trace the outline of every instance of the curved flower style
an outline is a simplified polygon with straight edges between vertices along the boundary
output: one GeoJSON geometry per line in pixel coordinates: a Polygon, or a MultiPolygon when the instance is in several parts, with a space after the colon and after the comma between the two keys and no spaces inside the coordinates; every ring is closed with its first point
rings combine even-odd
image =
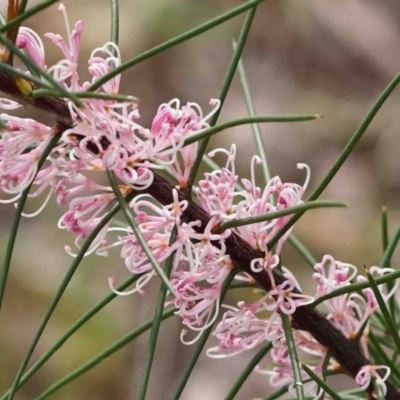
{"type": "Polygon", "coordinates": [[[388,378],[390,374],[390,368],[384,365],[372,366],[374,365],[367,365],[362,367],[356,377],[355,381],[362,389],[366,389],[371,384],[371,380],[375,378],[375,383],[381,390],[384,397],[386,394],[387,390],[385,382],[388,378]],[[376,371],[383,370],[383,377],[376,371]]]}
{"type": "MultiPolygon", "coordinates": [[[[361,329],[363,329],[364,336],[368,334],[368,320],[372,313],[378,309],[378,304],[374,294],[371,288],[362,289],[363,296],[355,293],[341,295],[325,301],[324,304],[328,311],[327,317],[347,338],[355,338],[361,329]]],[[[337,261],[330,254],[323,257],[322,262],[315,265],[314,268],[317,271],[313,275],[314,280],[318,283],[316,297],[320,297],[330,293],[336,289],[349,285],[351,280],[356,277],[357,271],[355,266],[337,261]]],[[[372,274],[379,276],[394,270],[387,268],[371,267],[370,270],[372,274]]],[[[388,294],[381,293],[386,301],[396,292],[399,282],[397,281],[392,290],[388,294]]],[[[357,282],[367,281],[364,276],[357,276],[357,282]]],[[[364,340],[364,353],[369,354],[364,340]]]]}

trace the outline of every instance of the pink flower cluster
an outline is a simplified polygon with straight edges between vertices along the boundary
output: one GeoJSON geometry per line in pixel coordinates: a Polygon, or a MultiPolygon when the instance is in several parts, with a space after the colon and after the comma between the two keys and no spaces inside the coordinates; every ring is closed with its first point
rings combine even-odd
{"type": "MultiPolygon", "coordinates": [[[[136,221],[148,245],[157,261],[161,263],[175,251],[175,255],[170,280],[178,295],[171,301],[178,309],[177,314],[182,317],[183,324],[191,330],[201,332],[214,323],[218,312],[213,312],[214,304],[218,305],[222,284],[232,268],[230,257],[226,253],[225,240],[234,231],[240,234],[240,228],[226,230],[222,233],[215,233],[214,229],[222,222],[241,217],[258,215],[296,205],[301,201],[299,194],[304,188],[295,184],[283,184],[278,177],[274,178],[268,186],[263,197],[254,180],[254,170],[252,182],[244,180],[247,190],[236,190],[237,176],[235,172],[235,163],[236,149],[234,144],[229,152],[223,149],[214,150],[210,155],[214,156],[217,151],[226,154],[227,160],[225,167],[204,175],[204,179],[200,181],[196,190],[197,197],[204,210],[211,215],[208,225],[199,234],[200,221],[185,222],[180,219],[187,206],[187,201],[179,201],[177,191],[174,191],[174,203],[168,206],[157,206],[144,195],[137,196],[130,205],[136,215],[136,221]],[[177,239],[169,245],[172,229],[177,226],[177,239]],[[271,204],[272,195],[277,195],[279,203],[276,207],[271,204]]],[[[109,247],[122,246],[121,253],[127,267],[131,272],[143,274],[132,291],[123,294],[137,292],[143,293],[143,286],[156,274],[143,249],[134,234],[127,227],[125,236],[120,236],[118,241],[105,247],[99,247],[97,252],[102,255],[109,247]]],[[[293,288],[298,285],[293,276],[288,272],[289,280],[280,285],[275,286],[273,290],[265,296],[261,303],[278,316],[279,312],[293,313],[297,306],[308,304],[313,301],[312,297],[292,293],[293,288]]],[[[276,225],[282,225],[281,218],[270,222],[248,225],[249,230],[241,235],[261,244],[264,237],[271,237],[276,231],[276,225]]],[[[264,267],[270,271],[278,262],[264,267]]],[[[240,275],[237,279],[250,280],[248,276],[240,275]]],[[[186,343],[183,337],[186,333],[185,328],[182,332],[182,340],[186,343]]],[[[276,253],[271,259],[279,260],[276,253]]],[[[187,342],[192,343],[196,338],[187,342]]],[[[113,289],[112,278],[110,284],[113,289]]]]}
{"type": "MultiPolygon", "coordinates": [[[[207,120],[219,109],[220,100],[211,100],[212,111],[204,116],[200,107],[191,101],[182,106],[176,99],[159,107],[150,128],[139,125],[139,111],[136,102],[97,98],[82,98],[81,106],[66,98],[72,123],[62,134],[58,143],[51,151],[42,169],[38,172],[40,157],[56,133],[55,129],[33,120],[2,114],[7,128],[1,137],[0,158],[0,177],[2,191],[14,196],[4,202],[15,202],[29,185],[34,185],[29,197],[37,197],[47,190],[48,194],[42,206],[37,212],[27,216],[37,215],[55,194],[59,206],[68,206],[68,210],[59,220],[58,227],[73,232],[76,236],[75,245],[78,249],[116,201],[111,187],[96,180],[96,172],[113,171],[121,183],[120,188],[125,195],[134,190],[143,190],[152,184],[155,170],[168,169],[178,180],[178,188],[185,189],[197,154],[197,142],[184,147],[184,139],[209,127],[207,120]]],[[[309,180],[309,170],[305,186],[283,184],[278,177],[274,178],[263,191],[255,184],[254,167],[261,162],[257,156],[253,160],[251,170],[252,180],[242,180],[246,190],[237,190],[237,176],[235,172],[236,149],[233,145],[230,151],[219,149],[212,152],[210,156],[222,151],[227,157],[226,167],[206,174],[195,190],[201,205],[211,218],[208,224],[199,231],[200,221],[180,221],[188,202],[179,200],[174,191],[174,204],[158,206],[145,195],[138,196],[129,204],[136,216],[136,222],[156,260],[161,264],[171,254],[176,253],[170,279],[177,295],[171,301],[177,308],[185,326],[191,330],[201,332],[214,323],[218,313],[212,311],[219,300],[222,284],[232,268],[230,257],[226,253],[224,241],[231,233],[231,229],[218,234],[214,229],[221,222],[264,214],[298,205],[309,180]],[[176,225],[178,232],[176,241],[170,245],[171,232],[176,225]],[[277,206],[273,206],[273,196],[277,196],[277,206]]],[[[107,73],[121,64],[120,51],[114,43],[107,43],[93,51],[88,62],[88,70],[93,80],[81,83],[78,71],[80,46],[83,24],[81,20],[70,30],[64,5],[60,5],[59,9],[65,17],[67,29],[67,41],[61,35],[51,33],[44,35],[61,51],[63,58],[55,65],[47,67],[43,43],[37,34],[28,28],[21,28],[17,40],[17,45],[68,90],[78,94],[86,91],[107,73]]],[[[124,294],[135,292],[144,293],[144,286],[156,273],[131,229],[111,227],[109,223],[102,230],[87,252],[107,256],[110,248],[121,246],[121,256],[130,272],[142,275],[133,290],[124,294]],[[118,241],[109,243],[106,234],[118,231],[118,241]]],[[[287,222],[288,216],[277,220],[240,227],[234,230],[255,247],[265,251],[267,242],[287,222]]],[[[289,280],[268,295],[269,310],[293,312],[296,307],[312,300],[291,294],[294,284],[289,280]]],[[[254,270],[273,269],[288,233],[279,242],[277,251],[264,259],[254,260],[254,270]]],[[[115,95],[119,94],[120,74],[101,86],[97,93],[115,95]]],[[[7,111],[20,107],[18,103],[4,99],[0,104],[7,111]]],[[[65,248],[73,256],[72,247],[65,248]]],[[[113,278],[109,284],[113,289],[113,278]]]]}
{"type": "MultiPolygon", "coordinates": [[[[224,168],[204,174],[195,190],[198,202],[211,218],[205,227],[198,221],[186,221],[181,217],[188,206],[188,200],[179,201],[178,190],[187,188],[190,171],[196,159],[198,143],[184,146],[184,140],[195,133],[209,128],[208,120],[219,108],[220,100],[211,100],[212,111],[205,116],[197,104],[189,102],[182,106],[176,99],[160,106],[149,129],[140,125],[138,107],[133,98],[124,101],[100,98],[82,98],[80,106],[66,98],[72,123],[70,127],[62,132],[58,144],[53,147],[39,172],[39,160],[58,130],[31,119],[12,116],[7,113],[22,106],[12,100],[0,99],[0,107],[7,112],[0,115],[6,126],[0,140],[0,189],[12,197],[0,201],[13,203],[32,185],[29,198],[38,197],[47,191],[43,205],[37,212],[26,216],[37,215],[54,194],[59,206],[69,207],[57,224],[76,235],[75,244],[78,249],[116,201],[111,187],[95,180],[96,172],[113,171],[121,183],[120,188],[123,194],[148,188],[153,182],[155,170],[168,170],[176,177],[178,184],[173,193],[174,203],[162,206],[146,195],[137,195],[129,205],[135,215],[135,220],[157,262],[161,263],[174,253],[170,282],[177,294],[167,301],[175,306],[184,326],[181,337],[185,343],[193,343],[201,332],[211,326],[217,318],[222,284],[233,267],[224,242],[234,232],[266,256],[252,260],[251,268],[254,273],[266,271],[271,278],[272,290],[250,305],[240,301],[237,306],[221,305],[226,310],[213,333],[219,344],[208,350],[208,356],[218,358],[230,356],[252,349],[266,341],[273,342],[271,355],[276,366],[269,370],[257,368],[259,372],[268,375],[272,386],[289,385],[290,394],[295,392],[292,368],[280,315],[292,315],[298,307],[313,303],[314,297],[294,292],[300,286],[288,269],[282,268],[286,280],[281,284],[275,284],[273,271],[280,263],[280,253],[291,229],[280,239],[274,252],[267,248],[268,241],[287,224],[290,216],[254,223],[217,233],[216,228],[223,222],[262,215],[300,205],[310,178],[310,170],[304,163],[297,166],[307,172],[304,185],[283,182],[276,176],[262,190],[255,182],[255,167],[262,162],[256,155],[251,161],[251,180],[241,179],[244,190],[240,188],[235,168],[236,148],[214,150],[209,155],[224,154],[227,159],[224,168]],[[195,338],[185,339],[188,329],[198,333],[195,338]],[[171,233],[176,227],[177,239],[171,243],[171,233]],[[268,320],[261,316],[266,312],[270,314],[268,320]]],[[[61,35],[50,33],[45,35],[64,55],[56,65],[47,68],[43,43],[36,33],[27,28],[21,28],[16,43],[44,70],[55,78],[60,85],[77,94],[87,91],[93,83],[121,64],[119,49],[114,43],[107,43],[93,51],[88,62],[91,81],[81,83],[78,71],[79,54],[83,23],[79,20],[71,31],[67,20],[65,6],[59,7],[67,22],[67,42],[61,35]]],[[[121,256],[130,272],[141,275],[132,291],[120,293],[114,289],[114,279],[109,280],[111,289],[122,295],[138,292],[143,295],[145,286],[156,273],[131,228],[115,228],[108,224],[102,230],[87,252],[107,256],[110,249],[119,246],[121,256]],[[118,239],[110,243],[107,234],[118,231],[118,239]]],[[[349,338],[354,338],[363,327],[364,353],[369,317],[378,307],[371,289],[365,289],[362,296],[354,293],[339,296],[325,302],[329,320],[349,338]]],[[[326,255],[315,267],[314,279],[317,283],[316,299],[350,283],[357,273],[354,266],[339,262],[326,255]]],[[[319,362],[309,367],[320,376],[327,351],[305,332],[294,331],[295,344],[302,353],[319,357],[319,362]]],[[[365,388],[381,366],[368,366],[360,370],[355,382],[365,388]]],[[[120,86],[120,74],[102,85],[96,93],[118,95],[120,86]]],[[[307,382],[304,390],[317,398],[321,393],[313,380],[307,382]]],[[[392,270],[373,267],[370,272],[380,276],[392,270]]],[[[397,286],[384,295],[385,301],[394,294],[397,286]]],[[[241,274],[236,279],[251,281],[249,276],[241,274]]],[[[378,381],[383,388],[387,374],[378,381]]],[[[66,251],[73,255],[72,249],[67,246],[66,251]]],[[[304,372],[304,381],[309,376],[304,372]]]]}
{"type": "MultiPolygon", "coordinates": [[[[207,353],[210,357],[219,358],[228,357],[252,349],[265,342],[272,342],[273,348],[271,352],[272,360],[275,366],[271,369],[263,369],[257,366],[256,371],[269,376],[270,386],[279,387],[289,384],[289,393],[296,397],[293,372],[280,314],[292,314],[298,306],[312,303],[313,298],[304,295],[297,299],[293,299],[294,295],[290,292],[297,283],[288,270],[283,269],[288,280],[282,286],[289,287],[289,292],[277,287],[251,305],[240,301],[237,308],[225,305],[221,306],[227,309],[213,334],[219,342],[218,346],[209,349],[207,353]],[[267,311],[272,313],[268,320],[258,315],[267,311]],[[272,306],[268,301],[273,297],[272,306]],[[283,298],[284,294],[290,298],[283,298]]],[[[347,338],[354,339],[361,329],[361,342],[364,353],[368,358],[367,340],[369,329],[369,316],[378,309],[377,301],[371,288],[362,289],[363,296],[356,293],[344,294],[327,300],[323,303],[327,310],[327,317],[347,338]]],[[[357,270],[355,266],[337,261],[331,255],[325,255],[321,262],[314,266],[315,272],[313,277],[317,284],[315,299],[328,294],[334,290],[350,285],[350,281],[357,276],[357,270]]],[[[318,343],[306,332],[293,330],[294,339],[297,350],[302,355],[312,355],[318,359],[317,364],[313,363],[307,366],[316,374],[322,376],[327,349],[318,343]]],[[[373,376],[377,385],[381,386],[383,393],[386,393],[385,380],[389,377],[390,369],[386,366],[376,366],[368,365],[361,368],[355,380],[365,390],[369,385],[373,376]],[[380,376],[376,370],[385,370],[384,376],[380,376]]],[[[323,393],[305,371],[301,371],[305,393],[319,398],[323,393]]],[[[369,271],[372,275],[377,277],[393,271],[389,268],[370,267],[369,271]]],[[[392,289],[387,294],[381,284],[380,289],[385,302],[395,294],[398,288],[398,280],[392,289]]],[[[336,365],[332,359],[328,369],[334,370],[336,365]]],[[[356,280],[360,282],[365,281],[366,277],[359,275],[356,280]]]]}

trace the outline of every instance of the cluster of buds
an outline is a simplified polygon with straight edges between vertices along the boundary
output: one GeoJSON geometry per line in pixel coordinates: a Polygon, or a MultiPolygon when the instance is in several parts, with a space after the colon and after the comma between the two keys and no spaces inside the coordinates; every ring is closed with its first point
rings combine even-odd
{"type": "MultiPolygon", "coordinates": [[[[120,182],[122,194],[144,191],[152,185],[157,169],[169,170],[177,179],[171,204],[160,204],[145,194],[136,196],[129,204],[139,228],[157,262],[161,263],[174,254],[170,282],[175,291],[167,301],[175,306],[184,326],[181,336],[183,343],[193,343],[204,330],[215,323],[220,305],[225,311],[214,332],[218,345],[208,350],[208,356],[218,358],[231,356],[252,349],[266,341],[273,343],[272,357],[276,366],[267,370],[258,367],[256,371],[269,375],[272,386],[289,384],[289,391],[294,394],[294,380],[288,348],[282,325],[282,314],[290,316],[300,307],[311,304],[314,300],[350,283],[357,273],[355,267],[339,262],[327,255],[315,267],[314,278],[317,284],[315,297],[301,294],[299,285],[292,273],[281,265],[280,254],[291,229],[282,236],[273,250],[266,245],[288,222],[288,216],[219,231],[219,227],[224,222],[266,214],[300,205],[310,179],[310,171],[307,165],[298,163],[298,168],[306,170],[305,184],[283,183],[278,176],[270,180],[263,190],[255,182],[255,167],[262,162],[256,155],[251,162],[251,179],[238,180],[235,169],[236,147],[214,150],[209,157],[221,152],[227,159],[224,167],[204,175],[195,190],[198,202],[210,218],[206,226],[201,226],[201,221],[182,218],[189,203],[178,196],[179,191],[187,189],[190,171],[196,160],[198,144],[185,145],[185,139],[209,127],[209,119],[219,108],[220,100],[211,99],[212,110],[206,116],[196,103],[189,102],[183,106],[175,99],[159,107],[150,127],[140,126],[138,105],[133,98],[118,100],[111,98],[119,93],[120,74],[96,90],[109,98],[82,98],[79,105],[66,98],[70,116],[70,125],[64,129],[50,127],[31,119],[12,116],[9,112],[23,106],[15,101],[1,98],[0,107],[7,112],[0,115],[5,124],[0,141],[0,188],[9,197],[1,202],[16,203],[25,189],[32,187],[29,197],[37,197],[48,191],[43,204],[36,213],[24,216],[36,216],[54,195],[59,206],[68,207],[57,226],[75,234],[75,245],[78,249],[116,201],[115,194],[110,186],[94,179],[98,172],[113,171],[120,182]],[[225,242],[232,235],[238,235],[252,247],[264,253],[264,257],[251,260],[252,273],[268,273],[272,289],[253,303],[238,302],[237,307],[219,304],[222,285],[234,266],[225,242]],[[60,140],[49,152],[42,167],[39,171],[40,160],[57,133],[60,140]],[[286,280],[282,283],[275,283],[274,271],[280,268],[286,280]],[[185,339],[188,330],[196,332],[195,338],[185,339]],[[174,228],[177,232],[175,241],[170,239],[174,228]],[[268,312],[269,319],[259,316],[268,312]]],[[[78,71],[79,52],[83,24],[81,20],[70,30],[65,8],[62,4],[59,8],[67,20],[67,41],[57,34],[49,33],[45,35],[64,55],[56,65],[47,68],[43,43],[37,34],[28,28],[20,28],[16,44],[61,85],[70,92],[82,93],[121,63],[120,51],[114,43],[107,43],[92,52],[87,66],[92,81],[81,83],[78,71]]],[[[142,275],[131,291],[121,293],[115,290],[113,277],[109,279],[110,288],[121,295],[135,293],[145,294],[145,286],[156,273],[138,239],[130,228],[114,228],[108,223],[97,236],[86,253],[107,256],[111,248],[120,247],[120,254],[130,272],[142,275]],[[118,239],[110,243],[107,234],[118,231],[118,239]]],[[[363,338],[367,337],[369,316],[379,307],[371,289],[365,289],[362,296],[357,294],[343,295],[325,302],[327,317],[347,338],[352,339],[363,329],[363,338]]],[[[319,362],[309,367],[318,375],[322,375],[327,349],[321,345],[306,331],[294,331],[295,346],[305,353],[319,358],[319,362]]],[[[368,365],[360,369],[355,381],[365,389],[373,376],[384,390],[388,372],[382,378],[375,370],[388,367],[368,365]]],[[[318,397],[322,394],[314,381],[306,384],[306,392],[318,397]]],[[[253,283],[253,277],[241,272],[235,278],[253,283]]],[[[391,271],[374,267],[370,272],[381,275],[391,271]]],[[[385,301],[395,293],[397,286],[385,295],[385,301]]],[[[73,249],[67,245],[66,251],[73,256],[73,249]]],[[[364,353],[369,353],[364,341],[364,353]]],[[[304,372],[304,381],[309,376],[304,372]]]]}

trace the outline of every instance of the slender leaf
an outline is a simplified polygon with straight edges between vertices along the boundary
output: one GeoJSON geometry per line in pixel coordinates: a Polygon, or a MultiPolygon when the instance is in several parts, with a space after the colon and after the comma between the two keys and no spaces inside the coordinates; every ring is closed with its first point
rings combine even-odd
{"type": "MultiPolygon", "coordinates": [[[[332,291],[332,292],[317,299],[309,306],[314,308],[325,301],[336,297],[345,294],[355,292],[372,286],[369,282],[360,282],[336,289],[332,291]]],[[[390,280],[399,279],[400,277],[400,270],[396,270],[396,271],[386,274],[375,279],[376,284],[380,284],[389,282],[390,280]]]]}
{"type": "MultiPolygon", "coordinates": [[[[111,95],[106,93],[88,92],[69,92],[78,98],[83,98],[108,100],[117,101],[129,102],[134,103],[138,103],[139,99],[133,96],[115,95],[111,95]]],[[[40,89],[32,91],[32,97],[36,98],[45,97],[63,97],[63,94],[55,90],[47,89],[40,89]]]]}
{"type": "Polygon", "coordinates": [[[155,47],[133,58],[122,64],[117,68],[114,69],[92,84],[88,89],[90,91],[95,91],[111,79],[133,66],[166,50],[190,39],[204,32],[213,28],[253,7],[264,0],[252,0],[233,9],[222,15],[192,29],[155,47]]]}
{"type": "Polygon", "coordinates": [[[286,340],[290,359],[293,372],[294,383],[296,394],[298,400],[304,400],[305,398],[303,384],[301,374],[300,367],[298,359],[296,346],[294,340],[293,333],[290,324],[289,316],[285,314],[281,313],[282,324],[285,335],[286,340]]]}
{"type": "Polygon", "coordinates": [[[303,364],[301,364],[303,370],[307,372],[307,373],[311,378],[313,380],[328,394],[335,400],[342,400],[342,399],[338,394],[337,392],[333,390],[330,386],[314,373],[307,365],[303,364]]]}
{"type": "Polygon", "coordinates": [[[319,208],[338,207],[347,207],[347,203],[337,201],[323,200],[318,201],[314,201],[303,203],[302,204],[285,209],[250,217],[232,220],[232,221],[223,222],[220,227],[221,231],[231,228],[262,222],[268,221],[296,213],[296,212],[319,208]]]}
{"type": "Polygon", "coordinates": [[[0,13],[0,25],[1,27],[6,25],[7,21],[6,23],[6,20],[1,12],[0,13]]]}
{"type": "Polygon", "coordinates": [[[391,378],[398,387],[400,384],[400,371],[397,364],[393,363],[391,359],[386,352],[382,347],[379,342],[379,337],[372,332],[370,332],[368,338],[368,343],[369,349],[373,354],[375,362],[388,366],[391,370],[391,378]]]}
{"type": "Polygon", "coordinates": [[[107,175],[111,186],[122,210],[124,215],[133,231],[142,248],[156,272],[172,294],[176,297],[176,292],[174,288],[165,274],[160,265],[155,258],[138,226],[132,216],[131,211],[128,206],[119,188],[113,172],[111,171],[107,171],[107,175]]]}
{"type": "Polygon", "coordinates": [[[0,34],[0,42],[14,54],[28,67],[31,72],[43,77],[48,83],[59,91],[59,92],[63,93],[64,97],[69,98],[74,101],[77,105],[81,105],[79,99],[69,93],[67,89],[61,85],[49,74],[45,71],[40,68],[31,58],[22,51],[10,40],[3,34],[0,34]]]}
{"type": "MultiPolygon", "coordinates": [[[[62,387],[79,377],[110,356],[122,348],[152,327],[153,323],[153,319],[148,321],[124,336],[107,348],[102,352],[74,371],[51,386],[37,397],[35,400],[43,400],[60,389],[62,387]]],[[[164,320],[172,316],[176,310],[175,308],[171,308],[163,312],[163,319],[164,320]]]]}
{"type": "Polygon", "coordinates": [[[251,360],[248,364],[244,369],[234,384],[225,398],[225,400],[233,400],[243,385],[254,369],[261,361],[272,348],[272,343],[269,342],[264,344],[264,345],[251,360]]]}
{"type": "Polygon", "coordinates": [[[312,269],[314,269],[314,267],[317,262],[316,260],[305,246],[299,240],[294,234],[290,234],[288,238],[288,242],[292,245],[303,258],[312,269]]]}
{"type": "MultiPolygon", "coordinates": [[[[240,33],[237,46],[235,48],[226,73],[219,96],[220,104],[219,108],[210,119],[209,123],[212,128],[215,125],[218,119],[227,95],[234,76],[236,71],[237,65],[239,61],[247,39],[255,14],[257,7],[257,3],[248,11],[240,33]]],[[[205,153],[210,137],[211,136],[205,136],[202,140],[198,148],[196,159],[194,164],[190,172],[188,184],[189,192],[190,194],[202,159],[205,153]]]]}
{"type": "Polygon", "coordinates": [[[400,337],[397,329],[384,300],[378,287],[373,276],[369,272],[366,267],[366,272],[367,278],[370,284],[383,316],[386,322],[386,324],[392,337],[398,351],[400,351],[400,337]]]}
{"type": "Polygon", "coordinates": [[[290,385],[285,385],[280,388],[279,388],[269,396],[263,399],[266,400],[275,400],[287,393],[289,386],[290,385]]]}
{"type": "MultiPolygon", "coordinates": [[[[139,400],[145,400],[147,390],[153,361],[160,327],[162,321],[165,302],[168,290],[168,286],[161,282],[155,313],[149,339],[144,366],[142,371],[142,375],[137,398],[139,400]]],[[[165,269],[165,273],[168,280],[169,278],[173,265],[174,253],[167,258],[165,269]]],[[[171,234],[169,245],[172,246],[176,239],[177,233],[177,228],[175,227],[171,234]]]]}
{"type": "MultiPolygon", "coordinates": [[[[75,322],[56,342],[47,352],[42,355],[39,359],[22,377],[17,388],[19,388],[33,376],[37,370],[38,370],[51,358],[74,333],[109,303],[118,296],[116,293],[112,292],[101,301],[93,307],[75,322]]],[[[132,276],[117,288],[117,291],[123,291],[136,281],[143,274],[138,274],[132,276]]],[[[2,396],[0,400],[5,400],[11,391],[9,390],[2,396]]]]}
{"type": "Polygon", "coordinates": [[[352,338],[353,341],[357,343],[360,343],[361,340],[370,321],[370,318],[366,318],[366,319],[361,326],[358,331],[354,339],[352,338]]]}
{"type": "MultiPolygon", "coordinates": [[[[72,263],[61,283],[43,319],[25,356],[22,362],[12,386],[8,400],[12,400],[13,399],[21,378],[41,336],[48,322],[56,307],[77,269],[85,254],[89,249],[91,244],[106,225],[117,213],[120,209],[120,205],[116,205],[112,210],[105,215],[99,223],[88,236],[72,263]]],[[[134,197],[135,193],[131,193],[126,197],[126,201],[130,201],[134,197]]]]}
{"type": "MultiPolygon", "coordinates": [[[[322,368],[322,380],[325,382],[329,372],[330,358],[331,360],[332,356],[330,352],[328,352],[325,357],[322,368]]],[[[325,396],[325,391],[324,391],[321,396],[320,400],[324,400],[325,396]]]]}
{"type": "MultiPolygon", "coordinates": [[[[197,345],[186,367],[176,388],[172,398],[174,400],[180,399],[180,397],[190,377],[200,355],[213,329],[213,326],[211,326],[203,331],[197,343],[197,345]]],[[[224,298],[230,286],[233,279],[238,272],[239,271],[235,269],[230,272],[224,283],[221,291],[220,300],[220,304],[222,304],[224,298]]],[[[215,305],[212,312],[212,316],[216,312],[218,312],[215,305]]]]}
{"type": "Polygon", "coordinates": [[[396,230],[395,234],[391,240],[389,242],[385,250],[381,260],[380,263],[381,268],[386,268],[390,267],[390,262],[395,250],[396,250],[398,243],[400,239],[400,225],[399,225],[396,230]]]}
{"type": "Polygon", "coordinates": [[[32,7],[26,11],[22,12],[22,2],[21,0],[20,12],[18,16],[9,22],[4,25],[0,28],[0,33],[5,33],[9,30],[15,27],[19,27],[21,23],[29,18],[47,8],[53,4],[58,2],[60,0],[47,0],[32,7]]]}
{"type": "MultiPolygon", "coordinates": [[[[22,192],[18,202],[17,208],[15,212],[13,221],[9,236],[8,241],[2,272],[0,283],[0,311],[1,309],[3,300],[6,286],[16,239],[19,226],[23,210],[24,207],[34,180],[32,178],[32,183],[22,192]]],[[[38,161],[37,170],[35,177],[37,173],[41,168],[45,162],[48,156],[56,145],[61,135],[62,134],[56,134],[51,140],[44,150],[38,161]]]]}
{"type": "Polygon", "coordinates": [[[187,146],[188,145],[209,137],[218,133],[224,130],[234,127],[248,124],[252,124],[256,122],[265,123],[297,122],[314,120],[320,118],[320,116],[313,114],[301,114],[297,115],[278,115],[264,116],[248,117],[236,120],[231,121],[209,128],[197,133],[190,136],[185,139],[183,146],[187,146]]]}
{"type": "Polygon", "coordinates": [[[23,14],[25,11],[28,1],[29,0],[20,0],[19,5],[19,14],[23,14]]]}
{"type": "MultiPolygon", "coordinates": [[[[384,255],[389,246],[389,242],[388,221],[387,210],[386,206],[382,206],[381,221],[382,245],[384,255]]],[[[398,315],[399,311],[395,295],[389,299],[389,309],[392,317],[396,324],[396,316],[398,315]]],[[[387,291],[388,293],[393,289],[394,283],[393,281],[389,281],[386,286],[387,286],[387,291]]],[[[387,268],[391,268],[390,261],[388,262],[382,259],[382,263],[386,263],[385,264],[387,268]]],[[[397,242],[394,247],[394,249],[397,245],[397,242]]],[[[390,257],[391,259],[391,254],[390,257]]]]}
{"type": "MultiPolygon", "coordinates": [[[[22,78],[28,82],[32,82],[41,87],[46,87],[51,88],[51,86],[46,82],[35,76],[31,75],[28,74],[14,67],[13,66],[3,62],[0,62],[0,70],[3,70],[9,73],[14,76],[17,76],[22,78]]],[[[33,91],[32,94],[34,93],[33,91]]]]}
{"type": "Polygon", "coordinates": [[[382,246],[383,252],[385,252],[388,246],[389,242],[388,223],[387,214],[387,207],[383,205],[381,215],[381,226],[382,242],[382,246]]]}
{"type": "MultiPolygon", "coordinates": [[[[255,142],[258,154],[262,161],[262,168],[264,179],[265,186],[270,180],[271,176],[268,165],[267,156],[260,129],[259,125],[255,123],[251,125],[254,141],[255,142]]],[[[256,116],[256,112],[255,108],[251,94],[245,70],[242,59],[240,59],[238,65],[238,70],[246,104],[249,116],[252,117],[256,116]]]]}
{"type": "MultiPolygon", "coordinates": [[[[325,177],[309,197],[306,201],[316,200],[323,192],[335,176],[349,156],[358,142],[366,131],[380,109],[400,82],[400,72],[389,84],[384,90],[376,101],[367,115],[353,135],[336,161],[325,177]]],[[[279,240],[301,217],[305,213],[301,212],[292,217],[289,221],[271,240],[268,244],[268,248],[272,248],[279,240]]]]}
{"type": "Polygon", "coordinates": [[[116,43],[114,44],[118,45],[119,39],[119,7],[118,0],[110,0],[111,4],[111,42],[116,43]]]}

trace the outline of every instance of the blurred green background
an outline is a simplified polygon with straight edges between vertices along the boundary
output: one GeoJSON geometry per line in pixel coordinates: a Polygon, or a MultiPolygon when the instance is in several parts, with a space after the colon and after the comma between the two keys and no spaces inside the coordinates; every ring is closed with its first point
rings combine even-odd
{"type": "MultiPolygon", "coordinates": [[[[262,125],[271,171],[285,181],[304,182],[304,171],[295,170],[297,161],[309,164],[312,170],[311,190],[320,182],[380,93],[400,68],[399,38],[400,34],[400,9],[398,1],[347,0],[325,1],[269,0],[259,6],[243,57],[254,101],[259,114],[316,113],[324,115],[322,120],[302,123],[262,125]]],[[[377,264],[381,256],[380,216],[382,205],[388,206],[391,233],[400,220],[399,89],[386,103],[347,162],[321,198],[349,201],[349,209],[312,210],[296,225],[295,232],[319,261],[327,253],[340,260],[360,266],[377,264]]],[[[38,218],[22,220],[0,321],[0,393],[9,387],[31,340],[71,260],[63,246],[73,244],[74,236],[56,228],[57,222],[63,213],[53,202],[38,218]]],[[[237,38],[245,15],[241,15],[217,28],[148,60],[123,74],[121,93],[140,97],[141,124],[149,125],[158,105],[175,97],[199,103],[207,114],[209,99],[217,97],[232,51],[232,38],[237,38]]],[[[18,393],[15,399],[30,400],[55,381],[152,316],[159,282],[154,279],[144,298],[137,295],[118,298],[72,337],[57,353],[18,393]]],[[[120,0],[121,23],[120,44],[123,61],[242,3],[234,0],[120,0]]],[[[78,318],[93,305],[109,293],[107,276],[115,276],[117,284],[129,276],[117,249],[108,259],[89,256],[77,271],[41,340],[33,357],[32,363],[78,318]]],[[[50,398],[56,399],[115,400],[136,399],[148,337],[144,335],[50,398]]],[[[163,324],[147,399],[169,399],[194,347],[183,346],[179,340],[181,325],[177,317],[163,324]]],[[[202,356],[184,393],[182,400],[221,400],[253,353],[249,352],[233,359],[212,360],[202,356]]],[[[71,24],[82,18],[85,23],[80,61],[83,80],[87,79],[86,63],[91,51],[110,39],[110,5],[108,0],[67,1],[66,5],[71,24]]],[[[249,176],[249,161],[255,150],[250,127],[240,127],[222,133],[211,141],[210,147],[229,147],[234,141],[238,146],[238,169],[244,178],[249,176]]],[[[66,34],[62,17],[55,6],[28,21],[27,25],[41,34],[48,32],[66,34]]],[[[246,109],[239,80],[236,76],[220,118],[220,122],[246,116],[246,109]]],[[[284,250],[283,261],[300,279],[304,290],[310,294],[315,293],[310,271],[288,245],[284,250]]],[[[242,399],[266,396],[270,391],[266,377],[254,373],[237,396],[242,399]]],[[[3,259],[14,210],[10,204],[0,207],[0,257],[3,259]]],[[[47,45],[47,64],[51,66],[60,56],[59,51],[47,45]]],[[[50,123],[50,117],[28,109],[25,114],[50,123]]],[[[229,302],[235,304],[244,292],[230,295],[229,302]]],[[[25,211],[35,211],[39,203],[30,201],[25,211]]],[[[400,257],[396,252],[393,265],[397,265],[400,257]]],[[[4,11],[7,3],[1,0],[0,5],[4,11]]]]}

